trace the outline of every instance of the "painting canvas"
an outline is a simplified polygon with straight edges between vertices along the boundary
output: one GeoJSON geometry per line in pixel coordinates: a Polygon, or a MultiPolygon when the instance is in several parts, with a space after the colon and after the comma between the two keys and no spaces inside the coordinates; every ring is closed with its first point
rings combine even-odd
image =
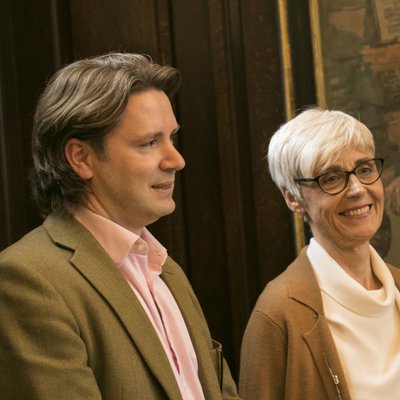
{"type": "MultiPolygon", "coordinates": [[[[386,205],[382,226],[371,242],[386,261],[400,267],[400,0],[308,0],[311,37],[312,59],[316,101],[318,106],[341,110],[353,115],[367,125],[374,135],[376,146],[376,156],[385,159],[384,171],[382,178],[385,188],[386,205]]],[[[294,110],[306,104],[295,104],[293,88],[296,82],[296,77],[293,73],[291,55],[291,47],[296,46],[295,39],[290,40],[288,21],[288,12],[296,12],[292,2],[287,0],[279,0],[281,42],[284,74],[286,117],[290,120],[294,115],[294,110]]],[[[294,229],[297,252],[308,240],[308,230],[299,216],[294,215],[294,229]]]]}
{"type": "Polygon", "coordinates": [[[386,210],[381,228],[372,241],[374,245],[387,262],[400,266],[400,112],[400,2],[396,0],[310,0],[310,14],[314,61],[317,98],[318,105],[348,112],[366,124],[374,135],[376,146],[376,155],[385,159],[383,181],[385,186],[386,210]]]}

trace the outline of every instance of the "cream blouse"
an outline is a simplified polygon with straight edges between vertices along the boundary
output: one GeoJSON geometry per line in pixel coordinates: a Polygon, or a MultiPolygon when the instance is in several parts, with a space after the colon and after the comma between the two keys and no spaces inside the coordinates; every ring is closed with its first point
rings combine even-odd
{"type": "Polygon", "coordinates": [[[379,290],[367,290],[349,275],[324,249],[315,239],[311,239],[307,253],[316,275],[321,291],[325,314],[338,351],[341,362],[346,375],[350,391],[354,400],[400,400],[400,294],[391,274],[385,263],[375,250],[370,245],[370,255],[372,267],[376,276],[383,285],[379,290]]]}

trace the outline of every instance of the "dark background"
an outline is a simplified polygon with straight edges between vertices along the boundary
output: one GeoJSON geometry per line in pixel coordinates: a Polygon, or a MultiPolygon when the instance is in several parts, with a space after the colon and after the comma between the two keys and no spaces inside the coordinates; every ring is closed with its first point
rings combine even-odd
{"type": "MultiPolygon", "coordinates": [[[[32,117],[37,99],[47,80],[60,66],[80,58],[115,51],[147,53],[157,62],[171,64],[182,71],[185,83],[175,100],[177,118],[183,129],[179,146],[188,166],[179,175],[175,196],[177,204],[177,211],[149,228],[168,249],[170,254],[185,270],[202,305],[214,337],[223,343],[226,356],[236,378],[238,370],[241,338],[252,307],[265,284],[282,271],[296,255],[291,215],[265,168],[265,153],[269,137],[285,118],[278,1],[264,0],[0,0],[0,249],[15,241],[41,222],[30,193],[28,175],[31,164],[30,138],[32,117]]],[[[293,71],[299,77],[293,90],[297,105],[310,104],[314,101],[312,62],[309,38],[307,0],[290,0],[290,36],[296,38],[297,47],[292,49],[293,71]]]]}

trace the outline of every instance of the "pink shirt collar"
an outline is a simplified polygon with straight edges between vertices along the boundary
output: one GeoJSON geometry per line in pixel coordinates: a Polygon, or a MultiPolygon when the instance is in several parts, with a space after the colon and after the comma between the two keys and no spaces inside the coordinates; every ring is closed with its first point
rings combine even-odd
{"type": "Polygon", "coordinates": [[[119,268],[126,256],[135,244],[136,250],[148,251],[149,266],[151,266],[153,270],[159,274],[162,272],[162,266],[165,262],[167,257],[167,251],[147,229],[143,228],[140,236],[130,231],[110,220],[102,216],[91,211],[85,207],[81,207],[73,213],[73,216],[88,229],[113,260],[119,268]]]}

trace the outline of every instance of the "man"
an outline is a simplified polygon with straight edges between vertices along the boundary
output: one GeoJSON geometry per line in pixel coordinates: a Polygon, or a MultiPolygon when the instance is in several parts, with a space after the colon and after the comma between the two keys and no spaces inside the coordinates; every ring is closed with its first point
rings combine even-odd
{"type": "Polygon", "coordinates": [[[49,82],[39,101],[34,120],[33,139],[34,172],[33,177],[34,196],[46,218],[45,223],[0,254],[0,398],[8,399],[90,400],[201,399],[238,399],[236,388],[222,355],[221,346],[212,340],[197,299],[182,271],[167,255],[166,251],[144,226],[174,211],[173,193],[175,173],[184,167],[185,162],[174,146],[174,139],[179,129],[169,99],[180,87],[181,74],[173,67],[156,65],[142,55],[116,53],[76,62],[60,70],[49,82]]]}

